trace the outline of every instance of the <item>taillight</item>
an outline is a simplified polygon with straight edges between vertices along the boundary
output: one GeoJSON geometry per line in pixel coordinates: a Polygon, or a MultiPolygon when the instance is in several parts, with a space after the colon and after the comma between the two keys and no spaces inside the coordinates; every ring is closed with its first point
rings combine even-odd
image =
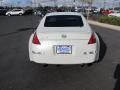
{"type": "Polygon", "coordinates": [[[35,44],[40,44],[39,40],[36,33],[35,32],[33,38],[32,43],[35,44]]]}
{"type": "Polygon", "coordinates": [[[96,38],[94,33],[92,33],[92,34],[88,43],[88,44],[92,44],[96,43],[96,38]]]}

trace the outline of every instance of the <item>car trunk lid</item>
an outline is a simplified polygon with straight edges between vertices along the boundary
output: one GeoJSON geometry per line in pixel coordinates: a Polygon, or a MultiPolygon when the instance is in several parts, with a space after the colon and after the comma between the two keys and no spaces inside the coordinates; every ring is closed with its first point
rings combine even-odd
{"type": "Polygon", "coordinates": [[[37,32],[39,39],[44,40],[78,40],[83,39],[81,40],[88,39],[89,39],[91,35],[92,31],[93,30],[89,30],[90,28],[87,29],[86,27],[87,30],[84,30],[84,27],[79,28],[81,27],[66,27],[68,28],[64,27],[60,28],[59,27],[57,28],[42,28],[43,30],[42,31],[38,30],[37,31],[37,32]]]}

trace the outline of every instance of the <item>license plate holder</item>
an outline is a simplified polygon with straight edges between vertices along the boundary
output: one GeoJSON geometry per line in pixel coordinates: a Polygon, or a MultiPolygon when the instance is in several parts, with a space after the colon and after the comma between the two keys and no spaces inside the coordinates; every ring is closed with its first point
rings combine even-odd
{"type": "Polygon", "coordinates": [[[57,45],[56,48],[56,54],[72,54],[72,45],[57,45]]]}

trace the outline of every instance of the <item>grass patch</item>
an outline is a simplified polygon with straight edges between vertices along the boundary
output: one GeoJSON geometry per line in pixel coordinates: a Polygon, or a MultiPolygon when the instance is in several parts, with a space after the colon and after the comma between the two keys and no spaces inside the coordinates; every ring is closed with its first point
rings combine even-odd
{"type": "Polygon", "coordinates": [[[120,26],[120,17],[108,16],[103,16],[99,18],[99,22],[106,23],[108,24],[120,26]]]}

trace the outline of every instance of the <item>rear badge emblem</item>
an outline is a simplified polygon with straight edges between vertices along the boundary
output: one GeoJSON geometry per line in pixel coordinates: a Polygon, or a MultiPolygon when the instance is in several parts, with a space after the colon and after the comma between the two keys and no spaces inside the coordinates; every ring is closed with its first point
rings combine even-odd
{"type": "Polygon", "coordinates": [[[61,35],[62,38],[67,38],[67,35],[63,35],[65,34],[61,35]]]}

